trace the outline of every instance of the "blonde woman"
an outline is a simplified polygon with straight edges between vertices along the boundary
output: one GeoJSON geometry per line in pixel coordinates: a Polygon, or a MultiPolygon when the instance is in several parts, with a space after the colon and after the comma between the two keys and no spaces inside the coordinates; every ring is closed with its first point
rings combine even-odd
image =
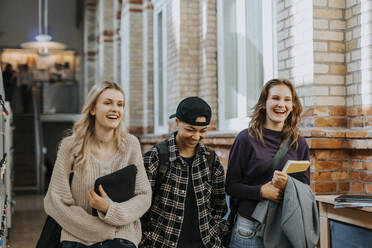
{"type": "Polygon", "coordinates": [[[128,134],[123,123],[124,117],[124,93],[118,84],[108,82],[104,82],[94,86],[91,90],[83,107],[80,119],[74,124],[71,136],[64,138],[60,144],[51,180],[47,194],[44,200],[44,206],[46,213],[56,220],[62,227],[60,248],[80,247],[88,247],[92,248],[101,247],[125,247],[129,248],[136,247],[141,239],[141,228],[139,219],[151,205],[151,189],[144,168],[139,141],[132,135],[128,134]],[[98,177],[103,176],[125,167],[131,164],[137,165],[137,173],[134,197],[127,201],[120,203],[115,202],[110,199],[100,186],[98,195],[93,189],[95,181],[98,177]],[[98,209],[98,217],[92,216],[92,208],[98,209]],[[73,172],[73,178],[70,188],[69,179],[71,168],[73,172]]]}

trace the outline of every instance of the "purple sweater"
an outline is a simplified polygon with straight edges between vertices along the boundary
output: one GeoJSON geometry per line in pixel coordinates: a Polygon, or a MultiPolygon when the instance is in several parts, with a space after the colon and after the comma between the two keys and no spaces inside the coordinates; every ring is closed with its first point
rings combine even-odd
{"type": "MultiPolygon", "coordinates": [[[[263,135],[265,146],[263,146],[259,140],[248,135],[248,130],[246,129],[238,134],[230,151],[226,179],[226,192],[233,197],[240,199],[238,212],[242,217],[250,218],[257,204],[261,199],[261,186],[270,181],[272,177],[260,180],[254,183],[253,181],[262,176],[271,165],[272,159],[279,148],[281,141],[280,132],[267,129],[263,129],[263,135]]],[[[289,150],[280,164],[278,169],[281,170],[287,160],[309,160],[309,148],[304,138],[300,137],[298,140],[298,149],[296,150],[294,146],[289,150]]],[[[304,173],[299,173],[291,174],[291,176],[307,184],[310,184],[310,174],[309,169],[304,173]]]]}

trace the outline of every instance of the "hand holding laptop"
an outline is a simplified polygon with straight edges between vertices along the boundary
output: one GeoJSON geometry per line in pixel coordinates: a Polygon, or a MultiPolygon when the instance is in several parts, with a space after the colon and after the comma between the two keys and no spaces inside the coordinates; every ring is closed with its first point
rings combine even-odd
{"type": "MultiPolygon", "coordinates": [[[[100,177],[96,179],[94,189],[95,193],[102,196],[99,189],[101,187],[105,194],[113,201],[119,203],[124,202],[132,198],[135,194],[135,188],[137,169],[136,165],[129,165],[125,167],[110,174],[100,177]]],[[[97,216],[98,214],[96,209],[93,209],[92,214],[93,216],[97,216]]]]}
{"type": "Polygon", "coordinates": [[[109,198],[104,190],[103,191],[102,185],[99,185],[98,190],[99,190],[98,194],[93,190],[95,189],[90,189],[87,193],[89,201],[91,207],[100,211],[106,214],[108,210],[109,206],[109,198]]]}

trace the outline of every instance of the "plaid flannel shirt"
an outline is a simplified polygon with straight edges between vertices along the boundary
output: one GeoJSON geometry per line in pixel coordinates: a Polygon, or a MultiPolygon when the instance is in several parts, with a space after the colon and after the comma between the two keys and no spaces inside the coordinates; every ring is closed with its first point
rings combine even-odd
{"type": "MultiPolygon", "coordinates": [[[[184,211],[188,178],[188,166],[186,162],[182,160],[177,146],[175,142],[176,133],[173,133],[168,139],[169,163],[169,167],[164,177],[158,193],[155,187],[157,178],[159,163],[159,153],[155,146],[144,155],[144,164],[153,190],[152,205],[149,210],[141,219],[143,231],[142,241],[139,247],[146,248],[176,247],[180,236],[183,220],[188,217],[184,215],[184,211]]],[[[206,248],[221,248],[221,238],[228,230],[227,222],[223,218],[227,211],[225,191],[225,179],[223,167],[216,154],[213,166],[208,166],[206,155],[210,152],[215,152],[206,148],[203,144],[199,143],[196,149],[194,161],[192,167],[192,177],[199,215],[199,227],[202,240],[206,248]],[[211,173],[208,168],[213,168],[211,173]]]]}

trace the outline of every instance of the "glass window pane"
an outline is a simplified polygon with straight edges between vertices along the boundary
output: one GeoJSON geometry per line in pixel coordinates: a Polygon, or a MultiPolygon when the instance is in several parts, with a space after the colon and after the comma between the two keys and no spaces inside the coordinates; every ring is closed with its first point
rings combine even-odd
{"type": "MultiPolygon", "coordinates": [[[[263,57],[262,34],[262,0],[250,0],[246,5],[246,45],[247,67],[246,71],[247,85],[247,102],[248,108],[252,108],[257,101],[261,90],[263,85],[263,57]]],[[[247,114],[248,116],[250,111],[249,110],[247,114]]]]}
{"type": "Polygon", "coordinates": [[[225,119],[238,118],[237,99],[238,84],[237,79],[237,43],[236,20],[236,0],[231,0],[227,1],[223,0],[223,20],[224,54],[224,76],[225,74],[224,83],[224,91],[225,97],[224,101],[225,119]]]}

